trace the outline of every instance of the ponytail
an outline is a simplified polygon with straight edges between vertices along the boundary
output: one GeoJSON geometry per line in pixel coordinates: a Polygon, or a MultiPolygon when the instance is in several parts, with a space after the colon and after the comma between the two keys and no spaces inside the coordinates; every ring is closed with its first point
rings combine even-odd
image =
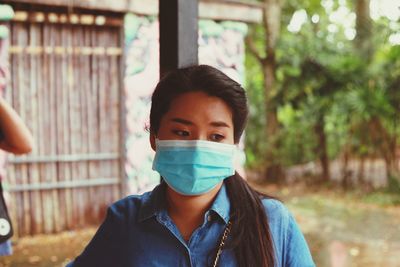
{"type": "Polygon", "coordinates": [[[227,192],[230,199],[231,207],[231,214],[232,228],[230,234],[230,240],[229,247],[233,249],[239,267],[273,267],[275,262],[274,249],[272,238],[268,223],[267,216],[263,205],[261,199],[264,195],[252,189],[242,177],[237,172],[225,181],[227,192]]]}

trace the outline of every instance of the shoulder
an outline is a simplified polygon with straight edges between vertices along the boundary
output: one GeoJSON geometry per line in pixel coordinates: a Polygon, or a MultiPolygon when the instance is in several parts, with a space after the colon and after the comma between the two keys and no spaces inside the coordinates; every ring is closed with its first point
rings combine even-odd
{"type": "Polygon", "coordinates": [[[122,260],[121,255],[125,255],[125,250],[123,249],[128,242],[131,242],[132,234],[138,231],[139,227],[138,221],[140,214],[147,214],[144,212],[146,209],[148,214],[152,214],[154,205],[152,205],[154,198],[158,195],[156,191],[158,187],[156,187],[153,191],[145,193],[141,195],[132,195],[119,200],[108,207],[106,217],[94,236],[83,252],[75,261],[72,266],[121,266],[119,260],[122,260]],[[110,255],[114,255],[116,257],[107,257],[110,255]]]}
{"type": "Polygon", "coordinates": [[[263,198],[262,201],[266,214],[270,224],[273,223],[286,224],[289,222],[291,215],[287,207],[280,201],[275,199],[269,198],[263,198]]]}
{"type": "Polygon", "coordinates": [[[123,198],[113,203],[110,207],[111,208],[117,211],[125,211],[133,208],[134,209],[140,208],[143,204],[150,200],[153,191],[149,191],[144,193],[140,195],[130,195],[123,198]]]}
{"type": "Polygon", "coordinates": [[[294,217],[285,205],[279,200],[265,198],[262,201],[268,220],[269,226],[276,250],[276,254],[278,261],[282,264],[278,266],[315,266],[306,241],[294,217]]]}
{"type": "Polygon", "coordinates": [[[279,200],[268,198],[262,199],[262,201],[266,214],[271,231],[273,235],[285,235],[281,238],[289,239],[291,235],[296,234],[296,232],[300,231],[298,227],[297,223],[294,217],[287,207],[279,200]]]}
{"type": "Polygon", "coordinates": [[[132,223],[137,221],[137,220],[140,215],[141,211],[144,207],[150,201],[153,191],[145,193],[141,195],[131,195],[117,201],[108,207],[106,220],[111,220],[114,222],[124,222],[128,225],[132,225],[132,223]]]}

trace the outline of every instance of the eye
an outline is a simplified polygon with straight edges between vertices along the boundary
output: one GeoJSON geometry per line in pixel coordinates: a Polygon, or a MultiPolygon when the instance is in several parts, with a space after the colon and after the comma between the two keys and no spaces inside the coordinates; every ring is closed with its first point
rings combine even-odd
{"type": "Polygon", "coordinates": [[[187,131],[183,130],[173,130],[172,132],[176,135],[182,137],[186,137],[190,135],[191,134],[187,131]]]}
{"type": "Polygon", "coordinates": [[[225,137],[223,135],[219,134],[211,134],[210,139],[211,141],[218,142],[222,141],[225,137]]]}

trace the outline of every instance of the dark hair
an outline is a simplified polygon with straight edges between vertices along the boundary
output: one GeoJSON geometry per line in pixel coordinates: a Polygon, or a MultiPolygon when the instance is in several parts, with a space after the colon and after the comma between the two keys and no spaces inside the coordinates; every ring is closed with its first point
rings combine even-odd
{"type": "MultiPolygon", "coordinates": [[[[152,97],[152,103],[150,115],[150,129],[151,133],[156,134],[159,129],[162,116],[169,111],[171,102],[178,96],[185,93],[196,91],[200,91],[212,96],[222,99],[231,109],[233,114],[234,134],[234,142],[238,143],[245,127],[248,114],[247,98],[244,90],[241,85],[230,78],[222,72],[210,66],[204,65],[196,65],[172,71],[163,76],[156,87],[152,97]]],[[[225,182],[231,205],[231,213],[232,227],[229,242],[229,247],[233,249],[239,266],[244,267],[273,267],[275,262],[274,257],[274,248],[266,214],[261,200],[264,196],[251,188],[237,172],[234,175],[226,179],[225,182]]]]}

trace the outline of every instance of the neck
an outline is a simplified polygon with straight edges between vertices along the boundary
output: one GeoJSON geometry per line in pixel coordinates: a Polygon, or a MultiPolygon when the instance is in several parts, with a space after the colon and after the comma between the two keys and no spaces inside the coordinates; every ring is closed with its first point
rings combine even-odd
{"type": "Polygon", "coordinates": [[[190,235],[193,231],[197,227],[202,224],[205,212],[210,208],[214,200],[222,185],[222,182],[209,192],[201,195],[195,196],[188,196],[182,195],[176,192],[168,186],[166,190],[167,208],[169,215],[174,222],[180,229],[182,234],[185,232],[190,235]]]}
{"type": "Polygon", "coordinates": [[[191,217],[204,216],[204,213],[209,209],[213,202],[222,185],[222,182],[213,189],[211,191],[201,195],[192,196],[188,196],[180,194],[175,191],[168,186],[167,187],[166,194],[168,206],[168,212],[177,216],[185,218],[191,217]]]}

